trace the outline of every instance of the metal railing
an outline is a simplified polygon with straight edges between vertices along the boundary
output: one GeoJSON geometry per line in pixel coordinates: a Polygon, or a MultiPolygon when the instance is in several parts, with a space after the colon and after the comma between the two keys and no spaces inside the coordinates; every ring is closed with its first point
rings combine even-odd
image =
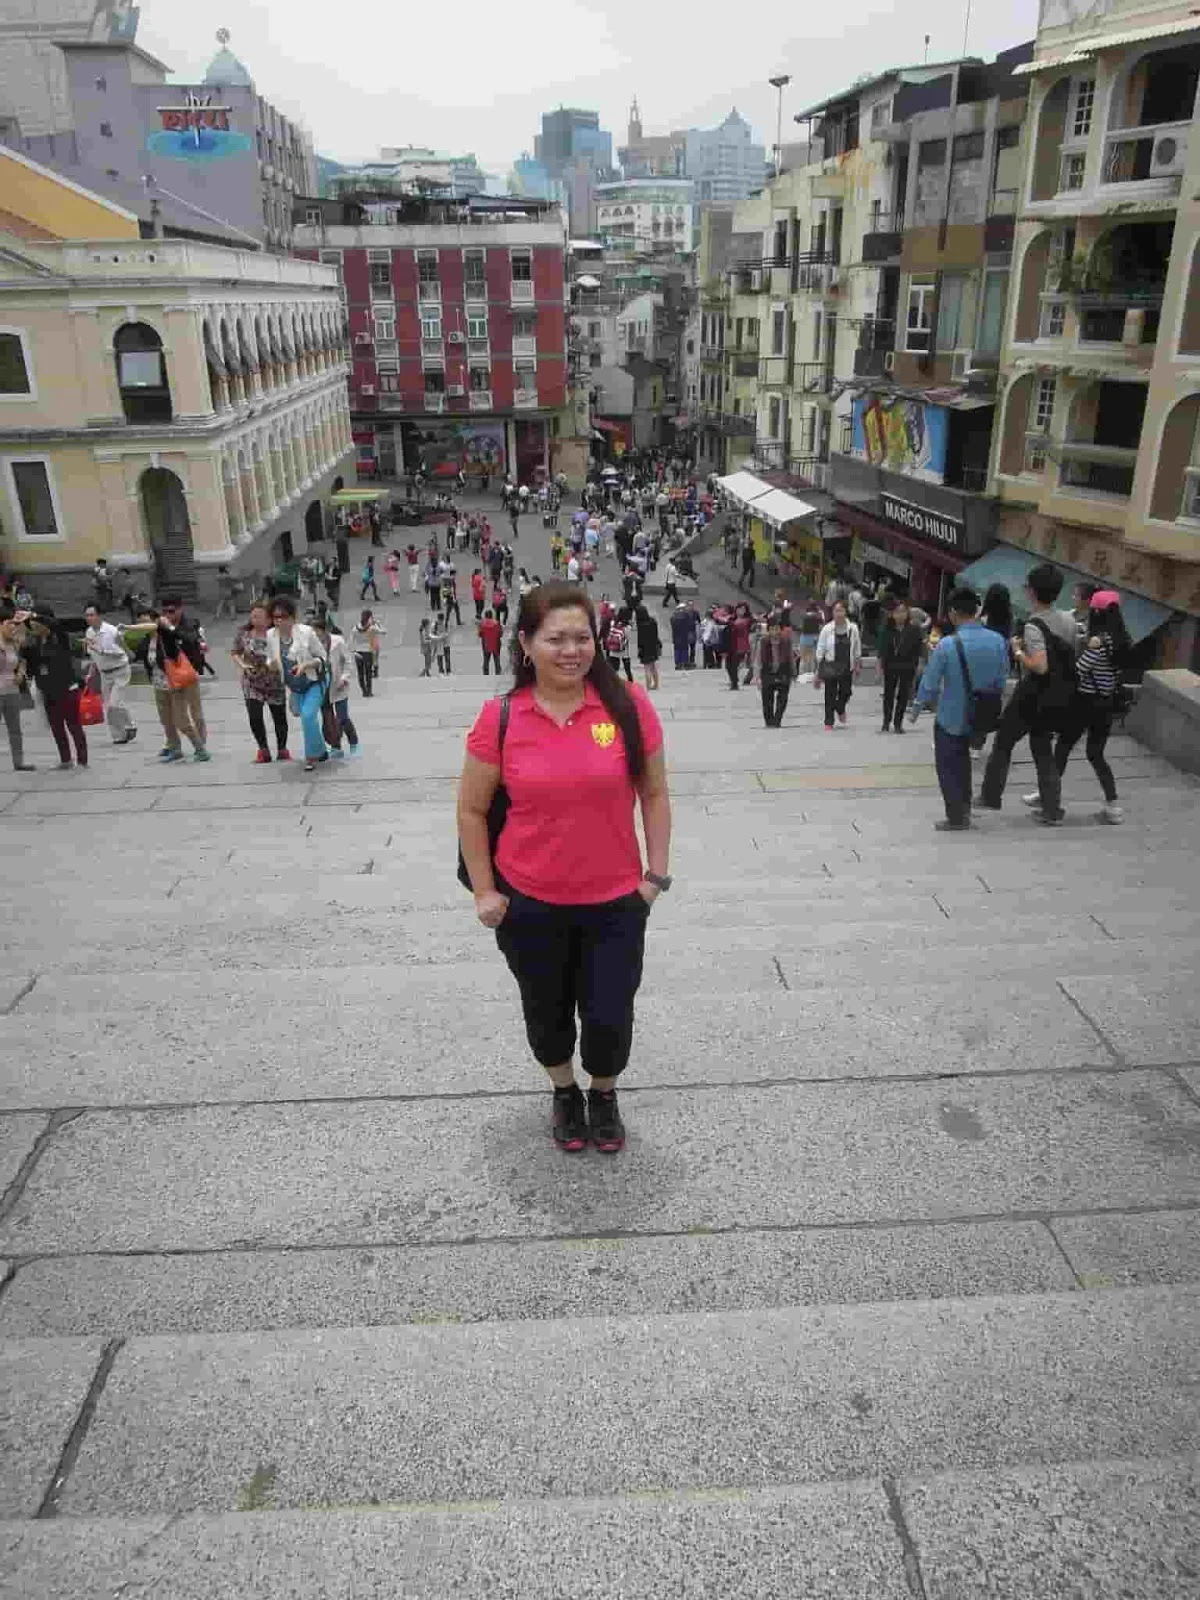
{"type": "Polygon", "coordinates": [[[827,394],[832,390],[834,378],[833,363],[825,361],[797,363],[794,378],[794,387],[806,393],[827,394]]]}

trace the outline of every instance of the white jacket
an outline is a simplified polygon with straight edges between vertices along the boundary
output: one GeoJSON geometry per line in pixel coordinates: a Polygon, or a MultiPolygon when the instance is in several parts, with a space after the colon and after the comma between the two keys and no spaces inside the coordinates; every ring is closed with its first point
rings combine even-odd
{"type": "Polygon", "coordinates": [[[348,698],[351,679],[351,668],[345,638],[336,634],[331,634],[329,648],[330,682],[330,699],[336,701],[348,698]]]}
{"type": "MultiPolygon", "coordinates": [[[[835,623],[831,622],[824,625],[818,638],[815,659],[818,670],[822,660],[834,661],[836,657],[835,623]]],[[[850,663],[852,671],[861,664],[862,654],[860,631],[856,623],[848,620],[847,625],[850,643],[850,663]]]]}
{"type": "MultiPolygon", "coordinates": [[[[293,629],[290,649],[294,671],[298,674],[305,674],[315,681],[319,673],[314,670],[326,663],[328,656],[324,646],[313,628],[306,624],[296,623],[293,629]]],[[[270,666],[282,674],[282,647],[279,630],[273,626],[267,633],[267,659],[270,666]]]]}

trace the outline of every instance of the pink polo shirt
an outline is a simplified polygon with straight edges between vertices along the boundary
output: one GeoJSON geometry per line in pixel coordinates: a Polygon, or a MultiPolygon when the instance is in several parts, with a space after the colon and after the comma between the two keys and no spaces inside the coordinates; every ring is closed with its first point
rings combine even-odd
{"type": "MultiPolygon", "coordinates": [[[[513,692],[502,757],[498,739],[502,700],[493,698],[483,708],[467,738],[467,753],[485,763],[499,766],[510,800],[510,810],[497,847],[495,870],[520,893],[553,904],[598,904],[634,893],[643,877],[642,855],[634,823],[636,791],[627,770],[623,737],[592,685],[586,683],[584,705],[561,727],[537,705],[529,688],[513,692]]],[[[630,684],[628,690],[636,709],[648,758],[663,747],[662,723],[642,688],[630,684]]]]}

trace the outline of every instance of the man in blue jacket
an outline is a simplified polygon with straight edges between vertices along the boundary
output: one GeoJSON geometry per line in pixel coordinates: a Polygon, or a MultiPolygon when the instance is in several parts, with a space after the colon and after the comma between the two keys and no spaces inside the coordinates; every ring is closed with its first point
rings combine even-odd
{"type": "Polygon", "coordinates": [[[971,786],[970,739],[972,731],[971,695],[962,669],[958,641],[965,652],[972,690],[978,693],[1000,693],[1005,686],[1008,664],[1007,642],[977,621],[980,599],[973,589],[960,586],[949,595],[948,610],[955,632],[941,640],[931,655],[910,710],[910,721],[936,704],[935,729],[935,756],[938,779],[947,817],[935,825],[939,831],[961,831],[971,826],[971,786]]]}

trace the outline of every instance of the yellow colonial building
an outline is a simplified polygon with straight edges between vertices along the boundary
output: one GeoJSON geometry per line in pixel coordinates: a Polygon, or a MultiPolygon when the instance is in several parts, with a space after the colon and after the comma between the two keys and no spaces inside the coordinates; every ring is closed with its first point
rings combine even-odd
{"type": "Polygon", "coordinates": [[[137,220],[24,160],[4,150],[5,170],[20,173],[21,185],[4,183],[0,227],[0,561],[24,575],[37,597],[59,605],[79,600],[92,564],[103,555],[113,568],[140,569],[142,587],[210,593],[220,564],[242,575],[262,573],[324,535],[322,497],[335,487],[352,453],[347,396],[347,352],[337,272],[325,265],[189,240],[139,237],[137,220]],[[69,237],[81,225],[103,228],[103,237],[69,237]]]}

